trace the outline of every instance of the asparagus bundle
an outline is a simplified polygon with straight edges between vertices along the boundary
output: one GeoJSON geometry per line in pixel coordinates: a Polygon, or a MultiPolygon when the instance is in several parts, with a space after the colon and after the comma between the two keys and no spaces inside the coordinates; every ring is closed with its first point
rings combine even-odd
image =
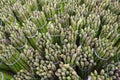
{"type": "Polygon", "coordinates": [[[94,46],[95,43],[93,42],[96,41],[95,35],[96,37],[95,31],[93,30],[89,27],[86,28],[82,29],[81,30],[79,35],[80,39],[80,44],[84,46],[85,45],[86,47],[86,45],[90,46],[94,46]]]}
{"type": "Polygon", "coordinates": [[[34,75],[30,74],[32,73],[26,70],[20,70],[19,73],[18,71],[16,75],[14,75],[15,79],[16,80],[33,80],[34,79],[34,75]]]}
{"type": "Polygon", "coordinates": [[[51,60],[55,63],[57,64],[61,59],[61,52],[62,54],[61,48],[57,43],[55,44],[51,44],[48,42],[46,43],[45,54],[46,52],[45,58],[49,60],[51,60]]]}
{"type": "Polygon", "coordinates": [[[89,71],[92,67],[96,65],[96,62],[95,62],[93,54],[94,54],[94,50],[89,47],[91,46],[84,46],[86,47],[80,46],[76,49],[78,50],[76,51],[78,55],[77,55],[75,64],[76,63],[79,67],[80,69],[84,71],[85,70],[89,71]]]}
{"type": "Polygon", "coordinates": [[[30,14],[28,10],[29,9],[25,10],[26,6],[27,5],[22,5],[20,1],[17,2],[17,1],[12,5],[12,9],[14,16],[19,24],[22,25],[23,21],[24,23],[26,19],[29,18],[30,14]]]}
{"type": "Polygon", "coordinates": [[[24,51],[23,50],[28,43],[28,42],[23,33],[22,34],[22,30],[20,28],[19,29],[17,25],[14,25],[18,28],[17,29],[15,28],[11,29],[11,33],[10,37],[11,43],[14,47],[20,51],[24,51]]]}
{"type": "MultiPolygon", "coordinates": [[[[10,7],[8,6],[3,6],[3,7],[5,7],[0,9],[0,13],[1,19],[0,17],[1,21],[1,25],[5,25],[6,24],[10,25],[11,23],[15,23],[16,22],[16,18],[15,18],[13,13],[12,12],[10,7]],[[8,14],[8,12],[9,12],[9,13],[8,14]]],[[[1,6],[1,7],[2,7],[2,6],[1,6]]]]}
{"type": "Polygon", "coordinates": [[[23,58],[25,58],[25,59],[29,65],[30,69],[30,70],[28,71],[33,72],[35,73],[36,69],[36,64],[35,66],[36,62],[38,65],[37,61],[38,63],[40,59],[41,61],[43,58],[38,51],[29,46],[25,46],[25,48],[23,54],[23,58]]]}
{"type": "Polygon", "coordinates": [[[95,55],[94,60],[97,62],[96,69],[99,70],[99,68],[103,66],[107,61],[111,61],[111,58],[117,54],[117,48],[115,47],[113,47],[113,43],[108,41],[109,40],[104,38],[100,39],[100,38],[94,42],[97,42],[95,43],[94,54],[95,55]]]}
{"type": "Polygon", "coordinates": [[[29,21],[28,20],[26,24],[23,25],[25,26],[21,29],[23,29],[23,32],[30,45],[35,49],[37,49],[36,43],[36,39],[35,38],[38,34],[37,27],[33,22],[29,21]]]}
{"type": "Polygon", "coordinates": [[[108,77],[104,70],[103,69],[99,72],[101,73],[99,75],[98,72],[95,70],[93,73],[92,72],[90,77],[89,75],[89,79],[92,80],[114,80],[112,78],[108,78],[108,77]]]}
{"type": "Polygon", "coordinates": [[[110,62],[112,63],[107,64],[107,66],[105,66],[105,68],[100,71],[100,75],[95,69],[94,73],[93,71],[89,77],[90,78],[93,80],[119,80],[120,78],[120,63],[118,62],[114,63],[114,61],[110,62]]]}
{"type": "Polygon", "coordinates": [[[114,47],[118,46],[119,46],[120,41],[119,43],[120,36],[118,32],[118,25],[119,24],[115,23],[112,25],[104,25],[101,31],[100,37],[102,38],[106,38],[112,42],[113,42],[113,46],[116,46],[114,47]]]}
{"type": "Polygon", "coordinates": [[[71,67],[70,66],[69,64],[60,63],[59,66],[60,64],[60,68],[58,68],[56,73],[55,73],[57,77],[58,75],[59,80],[81,80],[79,76],[77,74],[75,70],[71,67]]]}
{"type": "Polygon", "coordinates": [[[42,60],[38,62],[37,61],[35,65],[37,66],[36,69],[37,70],[36,73],[38,75],[41,77],[41,80],[48,80],[55,79],[56,76],[55,75],[56,66],[55,65],[52,61],[48,61],[42,60]]]}
{"type": "Polygon", "coordinates": [[[45,50],[45,49],[47,45],[47,42],[51,42],[52,40],[50,36],[50,33],[43,33],[41,34],[40,32],[36,38],[36,44],[38,48],[37,49],[41,55],[41,56],[45,57],[45,53],[46,55],[45,50]]]}
{"type": "Polygon", "coordinates": [[[64,31],[63,36],[64,34],[63,39],[63,44],[72,43],[74,44],[76,42],[77,34],[77,29],[75,32],[71,26],[68,27],[70,28],[65,28],[64,31]]]}
{"type": "MultiPolygon", "coordinates": [[[[6,67],[6,70],[9,70],[14,73],[16,73],[21,69],[28,69],[29,68],[27,64],[26,65],[26,61],[25,63],[23,57],[22,59],[22,54],[18,51],[15,49],[16,48],[11,45],[6,45],[8,46],[3,45],[1,46],[2,50],[1,48],[0,58],[2,62],[4,62],[3,66],[4,64],[9,67],[8,68],[8,69],[6,67]]],[[[4,66],[3,68],[5,68],[4,66]]],[[[2,67],[2,66],[1,65],[1,67],[2,67]]]]}
{"type": "Polygon", "coordinates": [[[68,13],[62,12],[64,13],[60,13],[62,14],[57,15],[57,20],[55,21],[59,23],[63,26],[61,27],[65,27],[64,28],[69,26],[70,24],[69,19],[70,17],[68,13]]]}
{"type": "Polygon", "coordinates": [[[114,1],[110,0],[106,0],[108,1],[104,1],[102,2],[107,2],[107,4],[104,3],[104,6],[101,7],[106,8],[107,8],[111,10],[112,13],[119,14],[120,12],[120,5],[119,0],[114,1]]]}
{"type": "Polygon", "coordinates": [[[108,77],[110,77],[114,80],[119,80],[120,78],[120,63],[118,62],[115,63],[113,60],[111,63],[109,63],[105,69],[106,73],[107,73],[108,77]]]}
{"type": "Polygon", "coordinates": [[[52,38],[52,43],[58,43],[60,45],[62,42],[62,37],[63,37],[65,36],[61,34],[63,34],[63,28],[61,27],[61,23],[60,25],[57,21],[56,23],[52,23],[54,24],[50,23],[48,24],[49,28],[48,26],[48,31],[50,35],[51,40],[52,38]]]}
{"type": "Polygon", "coordinates": [[[52,7],[53,6],[49,4],[42,7],[43,12],[44,11],[47,21],[51,21],[54,20],[55,13],[55,9],[56,8],[52,7]]]}
{"type": "Polygon", "coordinates": [[[34,11],[32,15],[31,15],[29,19],[35,24],[37,24],[35,25],[39,28],[37,28],[39,32],[42,32],[40,33],[45,32],[47,31],[46,26],[47,28],[47,23],[46,18],[44,12],[40,11],[42,12],[38,11],[34,11]]]}
{"type": "Polygon", "coordinates": [[[72,66],[77,66],[75,64],[75,60],[77,56],[78,56],[76,52],[76,47],[78,47],[74,44],[66,43],[68,44],[63,45],[63,48],[61,56],[63,59],[65,61],[63,62],[72,66]]]}

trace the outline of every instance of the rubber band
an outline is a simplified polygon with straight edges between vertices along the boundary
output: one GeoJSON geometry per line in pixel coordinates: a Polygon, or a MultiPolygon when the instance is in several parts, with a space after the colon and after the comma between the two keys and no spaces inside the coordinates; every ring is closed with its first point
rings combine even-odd
{"type": "Polygon", "coordinates": [[[60,7],[55,9],[58,11],[62,9],[62,6],[61,5],[60,7]]]}
{"type": "Polygon", "coordinates": [[[28,42],[26,38],[25,40],[26,40],[24,45],[20,47],[17,47],[17,49],[20,49],[18,50],[25,48],[25,46],[26,46],[28,42]]]}
{"type": "Polygon", "coordinates": [[[6,65],[11,66],[17,63],[22,57],[22,55],[20,54],[16,61],[12,63],[5,63],[6,65]]]}
{"type": "Polygon", "coordinates": [[[47,18],[48,21],[50,21],[54,19],[56,17],[54,16],[50,17],[52,18],[47,18]]]}
{"type": "MultiPolygon", "coordinates": [[[[43,25],[39,28],[38,27],[38,31],[40,29],[43,29],[47,24],[47,20],[44,25],[43,25]]],[[[31,18],[35,18],[31,16],[31,17],[28,18],[28,20],[33,19],[31,18]]]]}
{"type": "Polygon", "coordinates": [[[105,61],[109,59],[108,57],[107,59],[100,57],[97,53],[95,49],[94,52],[94,53],[97,57],[98,58],[102,60],[106,60],[105,61]]]}
{"type": "Polygon", "coordinates": [[[33,16],[31,16],[27,19],[29,20],[33,18],[33,16]]]}
{"type": "Polygon", "coordinates": [[[2,20],[0,20],[0,24],[2,27],[2,20]]]}
{"type": "Polygon", "coordinates": [[[54,63],[56,65],[60,63],[60,61],[58,61],[54,63]]]}
{"type": "Polygon", "coordinates": [[[27,38],[33,38],[38,35],[38,31],[33,35],[31,36],[27,36],[27,38]]]}
{"type": "Polygon", "coordinates": [[[61,17],[61,13],[59,13],[58,12],[57,17],[61,17]]]}
{"type": "Polygon", "coordinates": [[[11,55],[8,54],[12,54],[10,52],[12,51],[8,51],[6,52],[9,58],[11,58],[11,55]]]}
{"type": "Polygon", "coordinates": [[[112,65],[114,64],[110,64],[108,66],[107,64],[107,73],[108,75],[107,75],[109,79],[109,74],[108,72],[109,72],[108,68],[112,65]]]}
{"type": "Polygon", "coordinates": [[[33,17],[31,16],[27,19],[23,20],[24,23],[28,23],[26,22],[28,21],[33,17]]]}
{"type": "MultiPolygon", "coordinates": [[[[24,19],[25,18],[24,20],[22,19],[23,22],[27,22],[27,17],[25,15],[24,19]]],[[[23,16],[21,15],[20,15],[16,17],[18,17],[19,18],[23,16]]],[[[28,17],[28,19],[29,19],[29,18],[28,17]]]]}
{"type": "Polygon", "coordinates": [[[44,28],[47,24],[47,20],[45,23],[45,24],[38,28],[38,30],[40,30],[44,28]]]}
{"type": "Polygon", "coordinates": [[[62,7],[61,7],[55,9],[58,11],[62,9],[62,7]]]}
{"type": "Polygon", "coordinates": [[[69,23],[63,26],[66,26],[63,28],[64,30],[68,28],[69,28],[70,24],[69,23]]]}
{"type": "Polygon", "coordinates": [[[18,17],[19,18],[23,16],[21,15],[20,15],[16,17],[18,17]]]}
{"type": "Polygon", "coordinates": [[[14,22],[14,24],[16,24],[16,20],[17,21],[15,17],[14,22]]]}
{"type": "Polygon", "coordinates": [[[1,72],[0,71],[2,78],[1,80],[4,80],[4,74],[1,72]]]}

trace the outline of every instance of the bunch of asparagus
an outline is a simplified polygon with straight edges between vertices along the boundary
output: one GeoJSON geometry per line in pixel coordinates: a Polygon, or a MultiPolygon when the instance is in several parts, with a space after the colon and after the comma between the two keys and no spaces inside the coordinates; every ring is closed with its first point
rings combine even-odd
{"type": "Polygon", "coordinates": [[[120,78],[120,63],[118,62],[115,63],[113,60],[111,63],[107,64],[107,65],[103,70],[102,68],[99,74],[96,70],[93,72],[92,72],[90,77],[88,78],[91,78],[93,80],[119,80],[120,78]]]}
{"type": "Polygon", "coordinates": [[[0,61],[0,79],[3,80],[120,80],[120,22],[120,0],[1,0],[0,3],[0,61]]]}

